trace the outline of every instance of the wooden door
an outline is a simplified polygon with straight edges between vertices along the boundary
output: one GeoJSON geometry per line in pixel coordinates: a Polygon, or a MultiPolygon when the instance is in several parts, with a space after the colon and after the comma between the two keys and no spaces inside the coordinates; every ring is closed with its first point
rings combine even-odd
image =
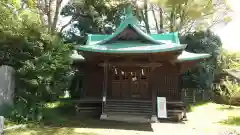
{"type": "Polygon", "coordinates": [[[130,89],[131,93],[130,94],[132,95],[130,95],[132,99],[145,99],[149,98],[148,81],[147,72],[146,72],[147,70],[146,69],[142,69],[142,70],[137,71],[130,74],[131,75],[130,78],[130,87],[131,85],[130,89]]]}
{"type": "Polygon", "coordinates": [[[112,92],[111,97],[115,99],[146,99],[150,98],[150,96],[148,88],[148,80],[147,73],[149,72],[145,72],[148,70],[141,70],[134,72],[126,72],[120,71],[122,72],[117,72],[115,68],[115,73],[113,74],[112,85],[112,92]]]}
{"type": "Polygon", "coordinates": [[[111,94],[110,97],[114,99],[128,99],[129,95],[130,88],[129,81],[129,74],[126,72],[118,71],[115,69],[114,68],[112,75],[113,75],[112,80],[111,94]]]}

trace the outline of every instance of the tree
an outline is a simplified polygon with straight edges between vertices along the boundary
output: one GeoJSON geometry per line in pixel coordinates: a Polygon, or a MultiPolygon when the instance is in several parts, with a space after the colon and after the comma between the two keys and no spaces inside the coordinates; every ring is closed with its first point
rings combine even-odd
{"type": "Polygon", "coordinates": [[[69,23],[70,26],[71,24],[71,29],[69,30],[65,33],[65,37],[67,37],[67,42],[76,42],[79,44],[84,44],[86,40],[86,35],[87,33],[96,34],[96,33],[109,34],[113,32],[116,27],[120,24],[121,20],[122,17],[124,13],[124,9],[126,8],[129,3],[128,1],[120,0],[84,0],[80,2],[82,3],[70,3],[64,7],[62,11],[61,10],[61,15],[65,16],[65,17],[69,16],[73,17],[71,22],[76,22],[73,24],[69,23]]]}
{"type": "Polygon", "coordinates": [[[206,53],[211,54],[211,58],[210,58],[206,61],[201,63],[200,65],[195,68],[190,70],[183,75],[183,86],[184,88],[195,87],[200,88],[206,90],[210,90],[211,88],[212,82],[214,81],[215,77],[215,73],[217,72],[218,66],[218,62],[221,50],[222,45],[221,41],[219,37],[209,30],[205,31],[195,32],[182,37],[181,39],[181,43],[186,44],[188,44],[186,50],[190,52],[199,53],[206,53]]]}
{"type": "Polygon", "coordinates": [[[144,0],[144,20],[147,33],[150,33],[149,23],[148,18],[148,4],[147,0],[144,0]]]}
{"type": "Polygon", "coordinates": [[[63,0],[6,0],[8,6],[14,8],[15,13],[20,13],[27,12],[35,15],[35,18],[41,22],[38,23],[40,23],[48,28],[48,32],[53,33],[57,32],[57,27],[59,19],[59,14],[61,10],[64,3],[63,0]]]}
{"type": "Polygon", "coordinates": [[[172,0],[153,0],[153,3],[159,6],[160,20],[160,27],[163,27],[163,17],[164,15],[165,23],[166,21],[165,26],[169,31],[179,31],[183,33],[187,33],[197,29],[198,30],[203,30],[203,28],[207,28],[205,30],[210,28],[219,23],[224,22],[228,22],[231,20],[229,15],[227,14],[231,11],[229,7],[224,1],[220,0],[216,1],[210,0],[180,0],[176,1],[172,0]],[[163,15],[163,11],[166,13],[163,15]]]}
{"type": "Polygon", "coordinates": [[[58,36],[48,32],[46,27],[39,24],[39,20],[31,20],[35,13],[33,12],[16,12],[17,7],[12,4],[11,8],[8,7],[8,3],[0,3],[0,15],[1,20],[0,27],[1,28],[0,35],[2,37],[0,40],[0,64],[12,66],[16,71],[15,77],[16,83],[16,88],[14,98],[15,103],[13,109],[9,115],[16,120],[22,121],[29,120],[40,120],[42,117],[42,110],[45,102],[57,99],[68,87],[68,77],[70,74],[70,62],[71,46],[67,44],[63,44],[62,40],[58,36]]]}

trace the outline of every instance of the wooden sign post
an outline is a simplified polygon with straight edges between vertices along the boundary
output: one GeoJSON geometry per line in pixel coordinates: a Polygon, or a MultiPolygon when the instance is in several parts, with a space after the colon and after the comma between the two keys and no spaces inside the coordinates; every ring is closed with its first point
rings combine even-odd
{"type": "Polygon", "coordinates": [[[157,110],[158,118],[167,118],[167,114],[166,103],[166,97],[157,97],[157,110]]]}
{"type": "Polygon", "coordinates": [[[0,116],[0,135],[3,135],[4,123],[4,117],[2,116],[0,116]]]}

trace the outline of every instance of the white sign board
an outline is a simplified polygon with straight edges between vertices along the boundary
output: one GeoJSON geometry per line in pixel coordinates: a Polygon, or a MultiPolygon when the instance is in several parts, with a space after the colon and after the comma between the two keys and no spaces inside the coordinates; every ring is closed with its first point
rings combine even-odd
{"type": "Polygon", "coordinates": [[[105,102],[106,102],[106,96],[103,96],[102,101],[105,102]]]}
{"type": "Polygon", "coordinates": [[[157,97],[157,112],[158,118],[167,118],[167,114],[166,103],[166,97],[157,97]]]}
{"type": "Polygon", "coordinates": [[[4,125],[4,117],[2,116],[0,116],[0,135],[4,134],[3,133],[4,125]]]}

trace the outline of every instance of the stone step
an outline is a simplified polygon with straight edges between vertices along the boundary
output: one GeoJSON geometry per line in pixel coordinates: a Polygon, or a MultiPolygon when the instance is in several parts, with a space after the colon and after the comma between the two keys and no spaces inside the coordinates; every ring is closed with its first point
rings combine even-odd
{"type": "Polygon", "coordinates": [[[134,114],[134,113],[138,114],[136,113],[141,114],[150,114],[153,112],[151,110],[147,111],[143,110],[131,110],[127,109],[129,110],[123,109],[113,109],[105,108],[105,111],[108,112],[113,112],[126,113],[130,113],[134,114]]]}
{"type": "Polygon", "coordinates": [[[120,121],[132,123],[149,123],[151,122],[151,118],[150,116],[136,115],[119,114],[117,113],[113,114],[115,113],[108,113],[106,118],[104,120],[120,121]]]}
{"type": "Polygon", "coordinates": [[[152,105],[140,105],[126,104],[106,104],[107,107],[122,107],[135,108],[152,108],[152,105]]]}
{"type": "Polygon", "coordinates": [[[152,107],[151,106],[147,107],[137,106],[111,106],[107,105],[106,107],[105,105],[105,108],[118,109],[123,109],[136,110],[140,110],[138,109],[143,110],[152,110],[152,107]]]}

